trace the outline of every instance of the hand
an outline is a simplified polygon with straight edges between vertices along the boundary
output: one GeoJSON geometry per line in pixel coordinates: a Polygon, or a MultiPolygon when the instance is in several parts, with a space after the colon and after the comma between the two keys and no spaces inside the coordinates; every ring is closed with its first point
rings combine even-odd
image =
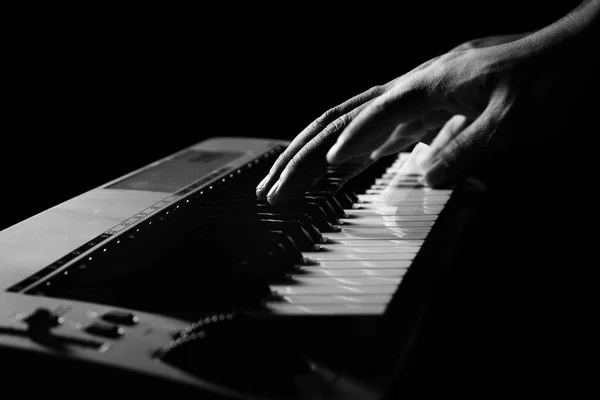
{"type": "MultiPolygon", "coordinates": [[[[521,139],[517,130],[510,129],[511,115],[523,83],[533,77],[531,64],[515,44],[526,34],[479,39],[462,44],[448,53],[430,60],[406,74],[384,85],[375,87],[328,111],[298,135],[275,163],[269,173],[257,188],[257,195],[276,203],[301,194],[324,170],[328,164],[345,164],[350,178],[380,157],[398,152],[418,141],[432,142],[429,150],[420,159],[428,185],[436,187],[451,184],[470,170],[521,139]]],[[[535,84],[522,87],[535,88],[535,84]]]]}
{"type": "Polygon", "coordinates": [[[512,42],[524,38],[532,33],[517,33],[519,34],[497,35],[480,38],[470,40],[457,46],[449,51],[452,52],[468,50],[489,47],[512,42]]]}

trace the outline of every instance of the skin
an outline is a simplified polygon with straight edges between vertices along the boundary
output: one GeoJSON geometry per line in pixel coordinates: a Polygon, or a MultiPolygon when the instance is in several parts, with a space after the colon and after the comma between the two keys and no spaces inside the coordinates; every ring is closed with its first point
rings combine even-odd
{"type": "Polygon", "coordinates": [[[535,32],[476,39],[460,45],[386,84],[374,87],[329,110],[303,130],[274,164],[269,173],[256,188],[258,198],[266,198],[272,203],[284,203],[299,196],[331,165],[343,166],[346,180],[362,171],[380,157],[398,152],[419,141],[430,144],[430,149],[422,153],[418,161],[423,170],[426,183],[433,187],[449,186],[506,150],[523,142],[542,140],[543,129],[515,129],[531,113],[531,103],[540,109],[553,107],[551,95],[568,96],[572,81],[585,75],[577,65],[586,62],[593,30],[597,28],[600,0],[585,1],[577,8],[554,24],[535,32]],[[553,87],[564,88],[562,92],[548,89],[553,87]]]}

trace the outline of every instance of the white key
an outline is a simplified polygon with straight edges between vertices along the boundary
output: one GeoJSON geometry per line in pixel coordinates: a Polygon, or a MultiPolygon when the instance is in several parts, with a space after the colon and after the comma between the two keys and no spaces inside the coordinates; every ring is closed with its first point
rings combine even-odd
{"type": "Polygon", "coordinates": [[[385,221],[383,220],[378,222],[370,220],[354,219],[346,219],[339,222],[344,222],[338,226],[341,228],[352,227],[401,227],[432,227],[434,222],[426,221],[385,221]]]}
{"type": "Polygon", "coordinates": [[[326,236],[329,239],[334,240],[357,239],[371,239],[388,240],[403,239],[407,240],[416,239],[425,239],[429,233],[425,232],[399,233],[392,232],[380,233],[379,232],[373,233],[366,232],[356,233],[352,233],[341,232],[337,233],[327,233],[326,236]]]}
{"type": "Polygon", "coordinates": [[[270,289],[281,296],[292,295],[352,295],[375,294],[394,294],[399,284],[394,284],[392,285],[373,285],[369,286],[349,285],[332,286],[328,285],[272,285],[270,289]]]}
{"type": "Polygon", "coordinates": [[[327,244],[322,246],[327,248],[348,247],[361,247],[361,248],[369,246],[378,247],[418,247],[423,246],[424,240],[333,240],[327,244]]]}
{"type": "Polygon", "coordinates": [[[371,269],[348,268],[330,269],[326,269],[319,267],[304,267],[300,276],[307,277],[397,277],[404,276],[407,270],[406,268],[371,269]]]}
{"type": "Polygon", "coordinates": [[[420,178],[416,178],[412,179],[406,179],[390,182],[389,187],[399,188],[406,189],[410,189],[419,190],[425,188],[424,184],[423,183],[420,178]]]}
{"type": "MultiPolygon", "coordinates": [[[[429,187],[417,187],[413,189],[409,188],[398,188],[394,190],[400,191],[404,191],[408,193],[411,192],[420,192],[429,195],[429,194],[446,195],[451,195],[454,189],[436,189],[429,187]]],[[[375,180],[375,185],[380,186],[390,186],[393,182],[393,178],[396,174],[384,174],[382,177],[375,180]]]]}
{"type": "Polygon", "coordinates": [[[452,193],[430,190],[424,190],[427,188],[421,187],[413,187],[415,188],[400,186],[395,188],[393,181],[388,184],[373,185],[368,189],[366,189],[364,194],[360,194],[357,196],[372,195],[387,195],[388,193],[403,194],[406,198],[417,199],[421,199],[429,197],[449,197],[452,193]]]}
{"type": "MultiPolygon", "coordinates": [[[[353,220],[357,219],[366,220],[380,220],[381,217],[394,217],[392,218],[386,218],[382,220],[390,221],[434,221],[438,218],[436,214],[405,215],[398,215],[391,213],[385,212],[379,212],[376,210],[346,210],[346,212],[349,216],[348,220],[353,220]]],[[[343,219],[344,222],[347,219],[343,219]]]]}
{"type": "Polygon", "coordinates": [[[391,295],[362,295],[356,296],[334,295],[325,296],[323,295],[292,295],[282,297],[282,302],[290,304],[388,304],[392,297],[391,295]]]}
{"type": "Polygon", "coordinates": [[[372,204],[374,203],[357,204],[351,209],[344,211],[357,210],[372,210],[383,211],[387,212],[394,213],[399,209],[413,209],[421,207],[422,208],[426,207],[444,209],[445,201],[442,203],[423,201],[425,202],[421,202],[407,203],[400,206],[391,206],[383,204],[372,204]]]}
{"type": "Polygon", "coordinates": [[[340,232],[349,233],[359,233],[363,232],[371,234],[373,233],[380,232],[408,233],[417,232],[427,232],[431,231],[431,227],[412,227],[386,226],[370,226],[366,226],[350,227],[342,227],[340,232]]]}
{"type": "Polygon", "coordinates": [[[323,245],[322,250],[315,252],[302,252],[307,257],[312,258],[324,254],[370,254],[374,253],[378,254],[385,253],[417,253],[421,247],[417,246],[359,246],[323,245]]]}
{"type": "Polygon", "coordinates": [[[340,261],[347,260],[351,261],[356,260],[372,261],[379,260],[387,260],[391,261],[396,260],[412,260],[416,256],[416,252],[379,253],[328,253],[305,253],[305,256],[311,260],[318,261],[340,261]]]}
{"type": "MultiPolygon", "coordinates": [[[[358,195],[359,200],[359,204],[368,203],[379,204],[391,206],[399,206],[403,204],[408,204],[408,202],[413,202],[421,203],[426,200],[423,198],[419,198],[415,197],[409,198],[402,194],[395,194],[391,193],[384,198],[382,195],[358,195]]],[[[427,198],[429,204],[434,204],[435,201],[439,204],[444,204],[449,200],[449,196],[439,196],[435,197],[431,197],[427,198]]]]}
{"type": "MultiPolygon", "coordinates": [[[[365,195],[383,195],[391,190],[395,190],[394,186],[386,185],[374,185],[370,188],[365,190],[365,195]]],[[[414,198],[418,198],[423,196],[425,194],[419,192],[421,188],[409,189],[405,187],[400,187],[400,193],[404,193],[407,196],[411,196],[414,198]]]]}
{"type": "Polygon", "coordinates": [[[344,260],[342,261],[328,260],[326,261],[319,261],[311,267],[320,267],[326,269],[334,269],[338,268],[342,269],[361,268],[375,269],[398,268],[408,269],[412,263],[412,260],[393,260],[395,261],[387,260],[356,261],[350,261],[344,260]]]}
{"type": "Polygon", "coordinates": [[[404,195],[400,193],[395,193],[391,191],[383,195],[382,195],[380,199],[374,199],[372,203],[380,203],[388,205],[395,205],[399,206],[407,204],[412,201],[419,201],[423,204],[445,204],[449,200],[449,196],[435,196],[425,197],[420,199],[416,197],[408,198],[404,195]]]}
{"type": "Polygon", "coordinates": [[[318,286],[320,285],[332,287],[349,285],[364,286],[398,285],[401,280],[401,277],[360,277],[346,278],[324,277],[308,277],[299,275],[295,275],[291,278],[298,284],[303,285],[318,286]]]}
{"type": "Polygon", "coordinates": [[[433,208],[429,208],[425,206],[421,206],[417,207],[395,207],[392,209],[388,208],[382,209],[372,208],[363,210],[359,209],[347,210],[346,211],[347,216],[358,215],[369,215],[369,213],[376,215],[396,215],[400,216],[421,215],[438,215],[441,213],[441,209],[433,208]]]}
{"type": "MultiPolygon", "coordinates": [[[[453,189],[435,189],[427,187],[413,187],[415,188],[407,187],[393,187],[393,181],[386,185],[388,189],[396,193],[402,193],[417,196],[423,196],[427,197],[436,196],[449,196],[453,193],[453,189]]],[[[384,186],[383,184],[378,186],[384,186]]]]}
{"type": "Polygon", "coordinates": [[[283,304],[271,304],[267,307],[275,314],[282,315],[382,315],[385,311],[387,304],[350,304],[328,305],[298,305],[281,303],[283,304]]]}
{"type": "Polygon", "coordinates": [[[391,213],[395,213],[397,211],[421,209],[425,207],[443,209],[445,204],[440,204],[435,199],[430,203],[429,200],[415,201],[406,201],[405,203],[398,205],[388,205],[384,203],[357,203],[351,208],[348,210],[369,210],[386,211],[391,213]]]}

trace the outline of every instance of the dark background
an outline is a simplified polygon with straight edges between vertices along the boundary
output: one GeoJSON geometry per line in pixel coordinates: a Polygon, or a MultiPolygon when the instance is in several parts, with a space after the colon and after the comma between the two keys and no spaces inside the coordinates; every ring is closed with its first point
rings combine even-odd
{"type": "Polygon", "coordinates": [[[376,84],[385,83],[434,56],[474,37],[538,29],[560,17],[578,2],[505,2],[498,9],[481,3],[477,7],[464,3],[398,3],[393,10],[374,3],[348,5],[333,13],[299,4],[286,3],[285,9],[231,6],[185,9],[148,7],[130,10],[104,8],[90,9],[28,9],[12,14],[2,58],[4,110],[2,121],[2,204],[1,229],[200,140],[213,136],[246,136],[291,139],[325,110],[376,84]]]}

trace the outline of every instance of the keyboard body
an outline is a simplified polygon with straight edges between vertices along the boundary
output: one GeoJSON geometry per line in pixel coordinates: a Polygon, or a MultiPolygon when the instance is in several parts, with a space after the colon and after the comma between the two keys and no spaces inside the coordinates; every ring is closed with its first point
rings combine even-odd
{"type": "MultiPolygon", "coordinates": [[[[56,378],[52,371],[53,362],[77,372],[98,369],[97,377],[110,376],[129,389],[142,387],[153,393],[199,392],[217,398],[305,398],[310,391],[331,390],[329,372],[356,377],[374,391],[385,385],[385,375],[402,354],[429,299],[452,264],[452,254],[481,190],[470,183],[451,190],[436,191],[422,186],[407,167],[411,160],[409,153],[383,160],[337,190],[335,196],[312,192],[300,209],[288,210],[255,203],[250,193],[288,142],[274,140],[218,137],[204,141],[92,190],[0,232],[0,351],[15,359],[31,357],[39,367],[37,373],[50,381],[56,378]]],[[[90,383],[89,373],[80,381],[90,383]]]]}

